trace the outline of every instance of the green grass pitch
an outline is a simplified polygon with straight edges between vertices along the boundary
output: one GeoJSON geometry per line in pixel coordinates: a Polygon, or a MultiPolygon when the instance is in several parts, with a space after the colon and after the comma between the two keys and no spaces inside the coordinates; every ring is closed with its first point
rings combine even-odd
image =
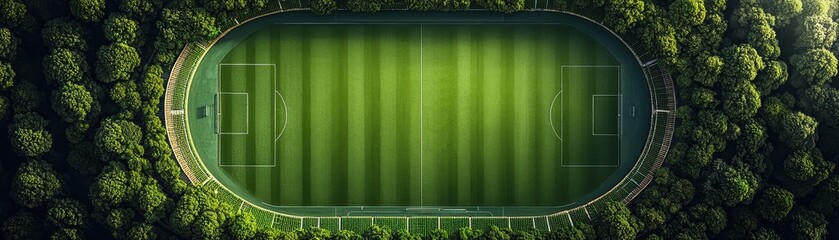
{"type": "Polygon", "coordinates": [[[229,177],[266,204],[289,206],[554,206],[569,204],[596,188],[618,168],[620,150],[620,68],[614,57],[594,40],[567,25],[307,25],[279,24],[257,31],[233,48],[218,67],[217,121],[218,163],[229,177]]]}

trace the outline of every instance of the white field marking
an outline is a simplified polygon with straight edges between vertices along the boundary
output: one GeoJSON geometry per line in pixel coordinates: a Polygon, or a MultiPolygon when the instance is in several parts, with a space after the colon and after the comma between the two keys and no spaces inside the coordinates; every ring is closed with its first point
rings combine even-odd
{"type": "Polygon", "coordinates": [[[277,215],[273,215],[271,224],[270,225],[273,229],[274,222],[275,224],[275,220],[277,216],[277,215]]]}
{"type": "MultiPolygon", "coordinates": [[[[560,85],[564,87],[564,69],[567,68],[618,68],[618,86],[620,90],[620,65],[562,65],[560,72],[560,85]]],[[[612,168],[620,166],[620,160],[618,160],[618,164],[606,165],[579,164],[564,164],[564,154],[561,154],[560,158],[561,162],[561,167],[572,168],[612,168]]],[[[564,153],[564,148],[564,144],[560,144],[561,152],[564,153]]],[[[560,131],[560,135],[564,134],[563,133],[563,129],[561,125],[560,131]]],[[[546,220],[548,223],[548,228],[550,232],[550,229],[549,221],[546,216],[546,220]]],[[[560,98],[560,104],[562,104],[562,98],[560,98]]]]}
{"type": "MultiPolygon", "coordinates": [[[[562,91],[561,89],[554,97],[551,103],[549,110],[549,122],[555,136],[561,141],[563,141],[563,140],[559,133],[558,134],[554,125],[553,116],[553,109],[557,98],[561,95],[562,91]]],[[[562,116],[560,116],[560,121],[562,121],[562,116]]],[[[562,128],[562,124],[560,124],[560,128],[562,128]]],[[[562,112],[559,113],[562,114],[562,112]]]]}
{"type": "Polygon", "coordinates": [[[546,214],[545,218],[546,222],[547,229],[548,227],[548,232],[552,231],[551,230],[550,223],[548,216],[546,214]]]}
{"type": "Polygon", "coordinates": [[[249,134],[249,94],[245,92],[217,92],[218,104],[217,110],[218,124],[217,134],[221,135],[245,135],[249,134]],[[222,132],[220,128],[222,111],[221,106],[221,96],[225,95],[245,95],[246,101],[246,112],[245,114],[246,118],[246,122],[245,126],[246,130],[245,132],[222,132]]]}
{"type": "MultiPolygon", "coordinates": [[[[593,94],[591,97],[591,132],[593,136],[618,136],[619,134],[619,130],[618,133],[598,133],[595,129],[595,111],[594,107],[595,99],[598,97],[617,97],[618,99],[618,105],[620,105],[621,96],[620,94],[614,95],[616,94],[593,94]]],[[[620,112],[618,112],[616,117],[620,120],[617,122],[620,122],[621,117],[620,112]]]]}
{"type": "MultiPolygon", "coordinates": [[[[217,141],[218,146],[217,161],[219,167],[244,167],[267,168],[276,167],[276,158],[272,155],[272,164],[221,164],[221,140],[217,141]]],[[[271,66],[272,70],[272,85],[275,85],[276,75],[276,64],[259,64],[237,63],[222,63],[218,65],[218,79],[217,77],[218,85],[216,86],[221,86],[221,70],[222,66],[271,66]]],[[[218,92],[221,94],[242,94],[240,93],[218,92]]],[[[274,153],[276,152],[275,147],[271,149],[274,153]]],[[[249,106],[245,108],[249,113],[249,106]]],[[[272,100],[274,97],[272,95],[272,100]]]]}
{"type": "MultiPolygon", "coordinates": [[[[288,110],[286,102],[282,94],[275,90],[275,94],[279,96],[283,104],[284,108],[284,123],[279,135],[277,135],[274,141],[276,142],[283,134],[286,128],[288,121],[288,110]]],[[[274,117],[276,120],[276,106],[275,109],[275,117],[274,117]]]]}
{"type": "Polygon", "coordinates": [[[574,224],[572,218],[570,217],[570,213],[566,213],[566,215],[568,218],[571,224],[572,229],[574,226],[574,224]]]}

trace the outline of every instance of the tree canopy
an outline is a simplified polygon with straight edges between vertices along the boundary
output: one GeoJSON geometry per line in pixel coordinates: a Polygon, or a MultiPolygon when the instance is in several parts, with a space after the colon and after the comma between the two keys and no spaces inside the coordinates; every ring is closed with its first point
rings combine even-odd
{"type": "Polygon", "coordinates": [[[40,206],[54,198],[59,192],[61,186],[55,172],[50,164],[42,161],[30,161],[25,163],[19,168],[12,184],[12,199],[18,204],[30,208],[34,208],[40,206]]]}

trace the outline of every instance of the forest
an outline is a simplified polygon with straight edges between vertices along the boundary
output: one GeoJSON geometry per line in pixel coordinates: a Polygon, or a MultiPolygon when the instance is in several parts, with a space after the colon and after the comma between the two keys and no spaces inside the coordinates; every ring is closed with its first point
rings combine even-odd
{"type": "MultiPolygon", "coordinates": [[[[0,0],[0,177],[0,204],[0,231],[4,239],[398,239],[824,239],[839,236],[839,93],[837,77],[839,1],[819,0],[552,0],[549,10],[574,12],[598,20],[619,34],[637,39],[669,69],[676,84],[678,107],[675,139],[664,165],[656,172],[653,182],[628,206],[614,201],[590,222],[548,232],[464,228],[451,232],[439,229],[426,236],[374,226],[363,232],[341,231],[335,232],[314,228],[286,232],[256,227],[254,217],[219,201],[211,192],[187,182],[172,154],[161,117],[163,88],[173,63],[186,43],[215,38],[231,22],[276,3],[268,0],[0,0]]],[[[339,9],[371,13],[395,8],[417,11],[458,11],[478,9],[508,13],[534,10],[530,1],[518,0],[292,0],[278,3],[306,8],[317,14],[329,14],[339,9]]]]}

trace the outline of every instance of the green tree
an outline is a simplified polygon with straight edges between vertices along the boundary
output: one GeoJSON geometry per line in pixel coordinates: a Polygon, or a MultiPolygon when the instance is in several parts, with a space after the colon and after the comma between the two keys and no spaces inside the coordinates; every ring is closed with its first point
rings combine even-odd
{"type": "Polygon", "coordinates": [[[354,12],[379,12],[382,8],[387,6],[393,3],[393,0],[348,0],[347,5],[350,10],[354,12]]]}
{"type": "Polygon", "coordinates": [[[13,35],[9,29],[4,27],[0,27],[0,58],[4,58],[10,60],[15,59],[17,51],[18,46],[21,40],[13,35]]]}
{"type": "Polygon", "coordinates": [[[221,227],[222,221],[216,212],[208,211],[199,213],[194,222],[195,227],[193,230],[193,236],[199,239],[218,239],[221,232],[221,227]]]}
{"type": "Polygon", "coordinates": [[[30,208],[35,208],[49,201],[60,192],[61,185],[52,166],[42,161],[33,160],[22,164],[19,168],[12,183],[12,187],[11,198],[18,204],[30,208]]]}
{"type": "Polygon", "coordinates": [[[105,217],[104,224],[111,230],[112,236],[116,237],[123,234],[122,233],[126,230],[133,224],[132,220],[135,214],[131,209],[125,208],[116,208],[108,211],[103,214],[107,215],[105,217]]]}
{"type": "Polygon", "coordinates": [[[4,96],[0,95],[0,121],[4,120],[5,117],[8,110],[9,104],[9,100],[4,96]]]}
{"type": "Polygon", "coordinates": [[[816,192],[816,196],[810,204],[810,206],[814,211],[821,212],[833,212],[836,207],[839,206],[839,176],[835,175],[832,176],[821,184],[820,185],[816,192]]]}
{"type": "Polygon", "coordinates": [[[718,104],[718,100],[716,98],[716,94],[713,90],[706,88],[702,87],[692,88],[688,96],[687,100],[691,105],[702,108],[713,108],[718,104]]]}
{"type": "Polygon", "coordinates": [[[523,10],[524,8],[524,0],[477,0],[476,3],[482,6],[486,9],[490,11],[495,11],[499,12],[510,13],[523,10]]]}
{"type": "Polygon", "coordinates": [[[768,187],[757,198],[755,207],[762,210],[759,212],[762,217],[770,221],[777,221],[787,216],[794,204],[793,198],[793,194],[785,189],[778,187],[768,187]]]}
{"type": "Polygon", "coordinates": [[[150,101],[159,102],[160,98],[162,97],[165,90],[164,88],[163,71],[160,65],[151,65],[146,69],[144,77],[139,90],[140,96],[146,101],[150,101]]]}
{"type": "Polygon", "coordinates": [[[606,5],[606,16],[604,20],[604,23],[619,32],[625,32],[633,28],[636,23],[643,21],[644,15],[645,2],[642,0],[617,0],[613,1],[609,1],[606,5]]]}
{"type": "Polygon", "coordinates": [[[133,18],[140,20],[147,20],[156,14],[162,4],[162,1],[152,0],[121,0],[119,5],[119,9],[124,12],[128,14],[133,18]]]}
{"type": "Polygon", "coordinates": [[[737,139],[738,146],[746,152],[754,152],[758,151],[760,147],[764,145],[768,136],[766,129],[760,122],[756,121],[748,121],[747,123],[743,124],[741,134],[737,139]]]}
{"type": "Polygon", "coordinates": [[[47,125],[47,121],[37,113],[31,112],[30,113],[16,114],[14,118],[14,123],[9,126],[9,135],[11,139],[11,145],[20,155],[28,157],[35,157],[40,156],[48,152],[52,147],[52,135],[43,128],[47,125]]]}
{"type": "Polygon", "coordinates": [[[6,219],[2,226],[3,236],[4,239],[16,240],[33,239],[39,239],[42,237],[42,233],[41,229],[42,223],[40,219],[36,219],[36,216],[26,209],[19,209],[15,214],[6,219]]]}
{"type": "Polygon", "coordinates": [[[93,102],[92,94],[82,85],[78,85],[71,82],[66,82],[58,89],[53,93],[52,102],[53,109],[67,122],[72,122],[83,121],[91,110],[93,102]]]}
{"type": "Polygon", "coordinates": [[[121,109],[134,112],[140,110],[142,106],[142,101],[136,85],[133,81],[120,81],[122,82],[117,82],[111,90],[110,93],[111,98],[121,109]]]}
{"type": "Polygon", "coordinates": [[[453,232],[451,239],[460,240],[468,240],[479,239],[483,234],[483,233],[480,229],[476,229],[469,227],[463,227],[458,229],[457,230],[454,234],[453,232]]]}
{"type": "Polygon", "coordinates": [[[788,238],[797,240],[812,239],[825,239],[827,232],[827,222],[822,214],[809,210],[800,210],[794,212],[789,219],[789,227],[788,238]]]}
{"type": "Polygon", "coordinates": [[[718,77],[722,70],[724,65],[724,63],[721,57],[712,55],[705,54],[696,58],[695,64],[696,64],[694,69],[695,73],[692,79],[707,87],[711,87],[715,85],[718,77]]]}
{"type": "Polygon", "coordinates": [[[16,85],[12,90],[11,99],[12,104],[11,105],[15,113],[25,113],[30,112],[35,110],[39,107],[42,100],[44,98],[41,92],[38,90],[36,85],[28,81],[19,81],[16,85]]]}
{"type": "Polygon", "coordinates": [[[829,175],[835,167],[834,163],[825,161],[820,151],[814,148],[806,151],[802,150],[795,151],[789,154],[783,163],[784,174],[791,179],[798,182],[795,186],[803,185],[808,187],[815,185],[828,178],[829,175]]]}
{"type": "Polygon", "coordinates": [[[87,33],[83,27],[75,20],[63,18],[59,18],[47,21],[41,33],[44,45],[50,48],[56,49],[57,48],[61,48],[79,51],[86,51],[88,46],[86,41],[87,33]]]}
{"type": "Polygon", "coordinates": [[[25,5],[17,0],[0,0],[0,25],[7,25],[16,26],[23,19],[26,14],[27,10],[25,5]]]}
{"type": "Polygon", "coordinates": [[[706,11],[704,1],[700,0],[676,0],[670,4],[669,9],[669,16],[672,20],[677,26],[688,27],[698,25],[702,23],[705,19],[706,11]]]}
{"type": "Polygon", "coordinates": [[[224,224],[226,219],[232,218],[232,210],[229,205],[220,203],[216,197],[203,188],[188,188],[177,202],[169,217],[168,221],[173,230],[178,233],[188,237],[203,238],[211,236],[218,236],[221,232],[220,227],[224,224]]]}
{"type": "Polygon", "coordinates": [[[782,85],[787,81],[788,75],[787,66],[785,62],[781,61],[768,61],[764,69],[757,77],[754,82],[755,86],[760,93],[761,96],[767,96],[773,91],[778,88],[782,85]]]}
{"type": "Polygon", "coordinates": [[[83,21],[88,22],[99,22],[104,15],[105,5],[105,0],[69,0],[69,5],[71,13],[77,18],[83,21]]]}
{"type": "Polygon", "coordinates": [[[837,24],[829,16],[819,15],[814,16],[806,16],[798,28],[795,29],[797,38],[794,44],[797,49],[829,48],[836,41],[837,35],[837,24]]]}
{"type": "Polygon", "coordinates": [[[122,14],[115,13],[110,15],[103,23],[103,29],[105,37],[109,40],[113,42],[123,43],[130,45],[135,45],[138,37],[139,26],[138,26],[137,22],[130,18],[129,18],[122,14]]]}
{"type": "Polygon", "coordinates": [[[94,147],[92,143],[88,142],[84,142],[77,144],[75,144],[68,154],[67,159],[68,164],[77,171],[84,176],[91,177],[97,175],[103,166],[102,161],[96,158],[94,154],[94,147]]]}
{"type": "Polygon", "coordinates": [[[140,128],[135,124],[126,120],[112,119],[109,118],[103,121],[100,127],[95,134],[94,141],[97,147],[101,150],[108,153],[113,154],[124,159],[141,156],[143,152],[140,142],[142,135],[140,128]]]}
{"type": "Polygon", "coordinates": [[[806,149],[815,144],[816,134],[816,130],[819,124],[813,118],[803,113],[799,112],[792,113],[791,112],[784,115],[780,122],[780,129],[779,136],[780,140],[795,149],[806,149]]]}
{"type": "Polygon", "coordinates": [[[161,12],[161,18],[157,23],[157,27],[159,31],[158,37],[166,44],[170,44],[167,47],[174,49],[181,49],[185,43],[208,39],[215,37],[220,31],[216,25],[216,19],[201,8],[184,10],[176,10],[165,8],[161,12]]]}
{"type": "Polygon", "coordinates": [[[800,14],[803,10],[803,5],[801,0],[763,0],[759,2],[763,5],[765,10],[771,14],[776,17],[776,22],[779,27],[783,27],[787,25],[790,21],[800,14]]]}
{"type": "Polygon", "coordinates": [[[99,80],[105,83],[109,83],[117,81],[123,81],[128,80],[133,72],[140,64],[140,59],[139,54],[135,48],[122,43],[115,43],[101,47],[97,53],[96,71],[97,77],[99,80]]]}
{"type": "Polygon", "coordinates": [[[438,11],[444,11],[465,10],[469,9],[472,1],[466,0],[408,0],[408,8],[412,10],[421,11],[429,11],[433,10],[438,11]]]}
{"type": "Polygon", "coordinates": [[[484,233],[483,238],[488,239],[508,240],[511,239],[512,235],[512,230],[508,228],[500,228],[497,226],[493,225],[488,229],[484,233]]]}
{"type": "Polygon", "coordinates": [[[63,48],[58,48],[50,51],[44,59],[43,65],[44,67],[44,73],[47,81],[54,83],[63,83],[68,82],[81,83],[88,71],[88,66],[86,61],[82,54],[77,51],[63,48]]]}
{"type": "Polygon", "coordinates": [[[47,221],[57,227],[82,227],[85,223],[87,216],[87,212],[84,206],[76,200],[68,198],[63,198],[57,200],[52,203],[47,212],[47,221]]]}
{"type": "Polygon", "coordinates": [[[319,15],[322,15],[331,14],[337,7],[335,0],[313,0],[311,3],[311,8],[313,12],[319,15]]]}
{"type": "Polygon", "coordinates": [[[810,85],[819,85],[827,82],[839,73],[839,69],[837,69],[837,59],[831,52],[826,49],[818,48],[820,49],[813,49],[803,53],[793,55],[790,59],[790,61],[794,71],[794,80],[802,80],[804,81],[792,82],[797,86],[804,86],[804,82],[810,85]]]}
{"type": "Polygon", "coordinates": [[[747,2],[743,1],[734,10],[730,22],[733,30],[730,34],[737,39],[744,40],[746,44],[754,48],[760,55],[770,59],[777,58],[781,52],[776,37],[776,33],[773,27],[775,24],[775,19],[772,15],[765,13],[763,9],[753,2],[747,2]]]}
{"type": "MultiPolygon", "coordinates": [[[[294,238],[285,238],[285,233],[275,228],[259,228],[253,239],[260,240],[273,240],[290,239],[294,238]]],[[[334,240],[346,240],[350,239],[355,240],[361,240],[361,237],[351,231],[347,230],[342,230],[336,235],[334,240]],[[359,236],[356,238],[344,238],[338,237],[339,235],[344,236],[359,236]],[[342,235],[341,232],[348,232],[342,235]]]]}
{"type": "Polygon", "coordinates": [[[15,72],[10,65],[10,64],[0,61],[0,90],[3,90],[12,87],[14,84],[14,79],[16,74],[15,72]]]}
{"type": "Polygon", "coordinates": [[[726,115],[734,119],[741,120],[751,119],[758,111],[762,104],[759,92],[757,90],[751,82],[743,82],[738,85],[733,86],[733,89],[725,89],[722,94],[723,111],[725,111],[726,115]]]}
{"type": "Polygon", "coordinates": [[[799,104],[808,114],[812,114],[817,119],[819,123],[835,128],[839,128],[839,90],[828,86],[815,85],[805,90],[801,95],[799,104]]]}
{"type": "Polygon", "coordinates": [[[544,235],[545,239],[576,239],[580,240],[587,239],[596,239],[594,228],[590,225],[586,223],[581,222],[577,223],[576,221],[574,227],[566,226],[562,226],[554,231],[549,232],[544,235]]]}
{"type": "Polygon", "coordinates": [[[727,225],[727,215],[726,210],[719,206],[713,206],[705,204],[699,204],[691,207],[688,211],[691,221],[703,226],[707,233],[714,234],[719,234],[727,225]]]}
{"type": "MultiPolygon", "coordinates": [[[[229,230],[234,239],[251,239],[256,233],[257,228],[255,219],[252,214],[245,212],[241,212],[235,215],[234,215],[229,226],[229,230]]],[[[329,236],[329,232],[327,231],[325,236],[329,236]]],[[[314,237],[309,239],[315,239],[314,237]]],[[[326,237],[322,239],[327,239],[326,237]]]]}
{"type": "Polygon", "coordinates": [[[447,240],[449,237],[449,233],[445,229],[437,228],[433,230],[426,236],[427,239],[432,240],[447,240]]]}
{"type": "Polygon", "coordinates": [[[127,239],[146,240],[156,239],[157,237],[154,226],[150,225],[146,223],[140,223],[132,226],[126,234],[127,239]]]}
{"type": "Polygon", "coordinates": [[[126,201],[130,193],[130,189],[128,189],[128,174],[122,165],[117,163],[113,163],[103,168],[100,174],[90,186],[90,198],[96,208],[101,209],[108,207],[116,206],[121,203],[126,201]]]}
{"type": "Polygon", "coordinates": [[[303,239],[320,240],[331,239],[331,233],[327,230],[321,228],[313,227],[309,227],[307,228],[300,228],[294,231],[289,233],[288,238],[292,235],[296,236],[296,238],[303,239]]]}
{"type": "Polygon", "coordinates": [[[830,1],[824,0],[802,0],[803,9],[801,15],[805,16],[822,15],[826,15],[830,9],[830,1]]]}
{"type": "Polygon", "coordinates": [[[735,167],[727,164],[718,159],[711,167],[710,171],[707,175],[707,179],[702,185],[703,191],[708,202],[724,206],[733,206],[743,202],[750,201],[753,197],[758,186],[757,180],[754,174],[744,167],[735,167]]]}
{"type": "Polygon", "coordinates": [[[608,201],[604,205],[597,217],[594,218],[592,223],[599,238],[610,239],[634,239],[641,227],[639,221],[634,217],[623,203],[612,201],[608,201]]]}
{"type": "Polygon", "coordinates": [[[735,85],[742,80],[751,81],[757,76],[758,71],[762,70],[765,66],[761,57],[754,48],[748,45],[743,44],[726,47],[722,51],[722,57],[725,64],[722,72],[728,85],[735,85]]]}
{"type": "Polygon", "coordinates": [[[166,216],[166,210],[172,202],[172,201],[160,188],[156,180],[149,178],[143,185],[139,187],[139,191],[137,193],[137,199],[134,201],[135,207],[139,213],[143,216],[146,222],[156,222],[166,216]]]}
{"type": "Polygon", "coordinates": [[[145,131],[146,129],[146,134],[143,140],[143,144],[145,152],[149,158],[154,159],[159,159],[168,158],[171,154],[171,150],[166,139],[166,131],[161,122],[159,118],[155,117],[150,117],[146,122],[145,131]]]}
{"type": "MultiPolygon", "coordinates": [[[[633,212],[635,217],[642,223],[645,228],[644,230],[648,231],[659,228],[666,222],[667,216],[662,210],[651,207],[638,207],[633,212]]],[[[574,236],[578,237],[570,237],[570,239],[585,239],[582,236],[582,232],[580,232],[576,231],[570,231],[567,233],[563,233],[560,235],[574,236]]]]}
{"type": "Polygon", "coordinates": [[[362,235],[364,239],[373,240],[384,240],[391,239],[393,235],[391,230],[389,228],[376,225],[372,225],[367,229],[366,229],[362,235]]]}

